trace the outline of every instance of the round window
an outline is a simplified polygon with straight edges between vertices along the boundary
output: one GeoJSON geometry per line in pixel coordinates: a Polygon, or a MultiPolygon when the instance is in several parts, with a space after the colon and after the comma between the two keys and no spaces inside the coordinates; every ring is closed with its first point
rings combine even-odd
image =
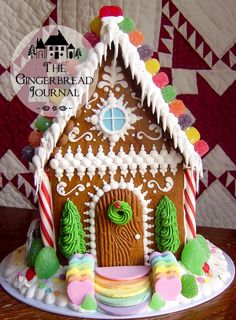
{"type": "Polygon", "coordinates": [[[105,108],[102,113],[101,116],[101,122],[102,126],[106,129],[107,132],[115,132],[121,130],[124,126],[126,122],[126,116],[124,111],[117,107],[113,107],[115,108],[105,108]]]}

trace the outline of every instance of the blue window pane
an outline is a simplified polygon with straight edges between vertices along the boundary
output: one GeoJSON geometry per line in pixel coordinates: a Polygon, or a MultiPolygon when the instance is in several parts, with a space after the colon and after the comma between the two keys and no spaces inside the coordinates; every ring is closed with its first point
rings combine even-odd
{"type": "Polygon", "coordinates": [[[103,118],[105,119],[108,118],[112,118],[112,112],[110,108],[109,110],[107,110],[104,114],[103,118]]]}
{"type": "Polygon", "coordinates": [[[113,114],[114,118],[124,118],[124,114],[120,109],[114,108],[113,110],[113,114]]]}
{"type": "Polygon", "coordinates": [[[112,119],[103,119],[103,123],[106,129],[111,130],[109,131],[113,131],[112,124],[112,119]]]}
{"type": "Polygon", "coordinates": [[[125,122],[125,120],[123,119],[114,119],[114,130],[117,131],[115,130],[120,130],[123,126],[125,122]]]}

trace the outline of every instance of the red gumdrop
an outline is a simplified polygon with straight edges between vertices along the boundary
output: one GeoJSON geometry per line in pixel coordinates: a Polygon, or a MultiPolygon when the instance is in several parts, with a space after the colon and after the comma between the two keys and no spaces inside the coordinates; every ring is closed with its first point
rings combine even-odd
{"type": "Polygon", "coordinates": [[[32,267],[28,268],[27,272],[26,273],[26,279],[29,281],[34,278],[35,274],[36,274],[34,268],[30,268],[32,267]]]}
{"type": "Polygon", "coordinates": [[[42,132],[38,131],[32,131],[29,136],[28,139],[29,144],[34,147],[36,147],[40,145],[41,140],[42,136],[42,132]]]}
{"type": "Polygon", "coordinates": [[[206,142],[203,140],[199,140],[194,144],[194,148],[195,150],[200,156],[201,157],[206,154],[209,150],[209,146],[208,146],[207,142],[206,142]]]}
{"type": "Polygon", "coordinates": [[[84,39],[83,37],[82,42],[84,46],[84,47],[88,48],[90,43],[90,45],[93,47],[95,47],[98,42],[100,42],[100,38],[95,34],[91,32],[87,32],[84,36],[84,39]],[[86,40],[84,40],[85,37],[86,40]],[[89,42],[89,44],[87,43],[89,42]]]}
{"type": "Polygon", "coordinates": [[[169,80],[167,74],[163,72],[161,72],[153,76],[153,78],[152,78],[154,83],[157,87],[161,89],[165,87],[165,86],[169,84],[169,80]]]}
{"type": "Polygon", "coordinates": [[[118,6],[105,6],[101,8],[100,9],[99,14],[100,18],[112,16],[116,17],[119,16],[123,16],[123,12],[121,8],[118,6]]]}
{"type": "Polygon", "coordinates": [[[209,265],[208,265],[206,262],[202,268],[205,273],[209,273],[210,269],[209,265]]]}

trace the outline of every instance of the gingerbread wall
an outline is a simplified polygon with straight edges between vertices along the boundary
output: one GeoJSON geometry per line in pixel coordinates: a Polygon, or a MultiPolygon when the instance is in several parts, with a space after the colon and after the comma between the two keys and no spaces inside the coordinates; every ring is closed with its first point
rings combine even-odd
{"type": "MultiPolygon", "coordinates": [[[[155,125],[157,123],[156,114],[153,115],[145,100],[142,107],[140,103],[141,91],[140,86],[136,84],[136,80],[132,80],[129,70],[124,70],[123,61],[119,54],[118,64],[122,69],[119,73],[128,84],[126,89],[124,83],[117,81],[113,88],[108,85],[100,88],[96,87],[97,98],[93,98],[93,102],[89,103],[88,107],[83,106],[76,116],[70,120],[51,157],[52,159],[61,147],[63,156],[70,145],[73,156],[76,154],[79,145],[81,148],[81,152],[86,156],[90,145],[93,155],[96,155],[101,144],[105,155],[110,151],[110,141],[99,134],[99,130],[91,130],[93,125],[85,119],[94,115],[95,110],[99,110],[98,103],[102,105],[100,98],[108,99],[108,92],[106,87],[112,91],[117,98],[124,94],[124,103],[128,102],[126,108],[137,108],[132,112],[141,118],[133,124],[134,129],[128,130],[128,135],[125,135],[125,142],[121,139],[114,145],[113,150],[116,155],[119,153],[121,147],[123,147],[124,152],[128,154],[132,144],[134,147],[134,152],[138,154],[143,146],[147,154],[150,154],[154,145],[159,153],[165,145],[167,153],[173,148],[173,144],[167,133],[162,132],[162,138],[156,139],[159,133],[155,125]],[[68,140],[68,134],[74,127],[78,127],[79,131],[78,138],[84,136],[78,142],[72,142],[68,140]],[[93,137],[91,141],[86,141],[89,132],[93,137]]],[[[149,252],[156,249],[154,230],[154,224],[155,208],[163,196],[166,195],[173,201],[176,207],[180,239],[181,245],[177,253],[178,256],[184,241],[183,191],[183,168],[182,163],[179,163],[175,174],[168,168],[164,175],[159,171],[153,176],[150,171],[150,166],[147,167],[147,172],[142,176],[138,169],[133,177],[130,171],[122,180],[119,166],[112,180],[119,182],[123,181],[126,183],[133,179],[133,183],[135,187],[139,187],[145,200],[149,202],[147,206],[149,211],[147,224],[148,244],[149,252]],[[167,176],[171,178],[173,182],[173,186],[169,192],[160,191],[167,185],[166,180],[167,176]],[[157,187],[155,183],[150,186],[150,180],[154,180],[159,184],[160,188],[157,187]]],[[[70,182],[64,171],[61,181],[66,183],[64,190],[64,196],[58,194],[57,189],[59,182],[55,175],[55,171],[49,166],[50,160],[47,166],[52,186],[55,228],[57,238],[60,227],[60,217],[65,203],[68,198],[72,200],[78,207],[86,234],[89,236],[91,228],[91,221],[88,212],[90,208],[89,203],[93,202],[93,198],[99,189],[103,189],[104,181],[109,185],[110,179],[109,169],[107,167],[104,177],[100,177],[97,169],[91,180],[86,173],[81,181],[75,170],[70,182]],[[78,184],[84,186],[86,190],[81,191],[76,188],[73,192],[69,192],[78,184]]],[[[144,250],[142,245],[135,246],[131,246],[133,249],[127,252],[121,250],[116,259],[111,253],[109,261],[109,254],[110,246],[103,246],[101,241],[95,240],[98,261],[99,265],[117,265],[142,264],[143,260],[133,258],[134,251],[144,250]],[[106,252],[106,258],[103,259],[104,252],[106,252]]],[[[95,238],[99,237],[100,233],[106,231],[106,213],[108,202],[100,199],[94,210],[96,214],[100,215],[102,220],[98,223],[97,217],[93,220],[95,224],[95,238]]],[[[112,203],[112,193],[114,196],[114,200],[132,199],[131,203],[139,203],[140,207],[135,209],[137,215],[142,215],[142,202],[129,191],[125,189],[118,192],[111,192],[108,197],[112,203]],[[120,196],[123,199],[115,199],[120,196]]],[[[109,51],[107,61],[103,64],[99,71],[99,75],[98,84],[102,79],[105,65],[111,66],[111,61],[114,55],[109,51]]],[[[92,238],[86,237],[88,252],[91,248],[92,238]]],[[[135,241],[143,241],[142,229],[140,239],[135,241]]],[[[111,235],[107,233],[107,240],[111,239],[111,235]]],[[[140,225],[144,222],[141,216],[140,225]]],[[[108,228],[108,233],[114,229],[108,228]]],[[[107,218],[107,224],[111,222],[107,218]]],[[[130,239],[130,235],[125,239],[130,239]]]]}

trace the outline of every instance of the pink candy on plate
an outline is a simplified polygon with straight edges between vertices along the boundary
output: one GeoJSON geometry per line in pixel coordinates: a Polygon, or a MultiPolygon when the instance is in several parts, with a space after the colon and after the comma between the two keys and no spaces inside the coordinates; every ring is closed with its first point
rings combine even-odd
{"type": "Polygon", "coordinates": [[[182,288],[180,279],[176,277],[168,278],[163,278],[165,277],[161,278],[155,283],[155,292],[159,294],[160,295],[162,299],[172,301],[176,300],[181,291],[182,288]]]}
{"type": "Polygon", "coordinates": [[[85,281],[73,281],[68,284],[67,288],[67,292],[68,296],[72,303],[78,306],[82,303],[86,295],[91,294],[89,295],[94,295],[94,286],[92,282],[87,280],[83,280],[85,281]]]}

